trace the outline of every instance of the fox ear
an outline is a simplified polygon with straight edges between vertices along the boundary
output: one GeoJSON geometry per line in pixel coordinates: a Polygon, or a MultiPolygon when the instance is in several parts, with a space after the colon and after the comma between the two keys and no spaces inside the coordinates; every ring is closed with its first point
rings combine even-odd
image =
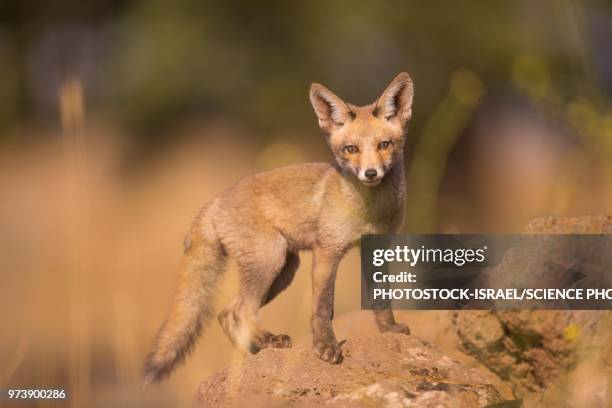
{"type": "Polygon", "coordinates": [[[322,130],[328,133],[335,129],[342,127],[346,122],[352,120],[354,115],[343,101],[326,87],[317,83],[313,83],[310,87],[309,97],[314,110],[318,118],[319,125],[322,130]]]}
{"type": "Polygon", "coordinates": [[[380,117],[389,120],[398,119],[403,127],[407,122],[410,118],[412,113],[411,109],[414,91],[413,88],[413,83],[408,73],[402,72],[396,76],[383,93],[376,103],[375,109],[380,117]]]}

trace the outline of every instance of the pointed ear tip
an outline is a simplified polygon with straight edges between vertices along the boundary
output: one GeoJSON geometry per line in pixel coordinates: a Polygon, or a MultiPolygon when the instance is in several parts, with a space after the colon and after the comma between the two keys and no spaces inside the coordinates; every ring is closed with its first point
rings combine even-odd
{"type": "Polygon", "coordinates": [[[310,84],[309,91],[309,95],[311,99],[317,95],[319,95],[324,88],[321,84],[314,82],[310,84]]]}
{"type": "Polygon", "coordinates": [[[411,76],[410,76],[408,72],[404,71],[405,72],[400,72],[396,77],[397,80],[404,80],[412,82],[411,76]]]}

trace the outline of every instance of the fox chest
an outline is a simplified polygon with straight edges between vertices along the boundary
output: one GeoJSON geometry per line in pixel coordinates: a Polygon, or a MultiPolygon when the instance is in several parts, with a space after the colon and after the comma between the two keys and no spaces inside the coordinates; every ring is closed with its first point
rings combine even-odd
{"type": "Polygon", "coordinates": [[[396,194],[392,191],[386,191],[379,194],[369,197],[347,195],[344,201],[335,201],[336,205],[331,205],[323,210],[320,225],[323,236],[334,240],[340,245],[353,245],[365,234],[386,234],[396,232],[402,224],[403,216],[403,196],[396,194]]]}
{"type": "Polygon", "coordinates": [[[400,208],[399,203],[391,202],[384,202],[377,206],[365,206],[357,210],[357,220],[353,223],[355,227],[353,233],[354,240],[359,240],[362,234],[387,234],[395,232],[399,228],[401,224],[400,208]]]}

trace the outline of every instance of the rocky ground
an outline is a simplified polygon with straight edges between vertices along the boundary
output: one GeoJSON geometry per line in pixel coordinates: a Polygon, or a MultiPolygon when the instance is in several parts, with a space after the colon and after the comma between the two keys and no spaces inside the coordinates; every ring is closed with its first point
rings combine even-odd
{"type": "Polygon", "coordinates": [[[344,359],[341,365],[330,365],[317,358],[307,345],[291,349],[267,349],[246,359],[242,366],[229,368],[217,373],[201,384],[194,405],[200,407],[235,406],[272,406],[295,405],[299,406],[326,405],[332,407],[371,407],[375,406],[402,407],[408,406],[423,407],[455,406],[460,407],[487,407],[506,402],[484,372],[466,366],[442,353],[429,343],[416,337],[399,334],[385,334],[351,339],[343,344],[344,359]]]}
{"type": "MultiPolygon", "coordinates": [[[[400,319],[409,323],[420,337],[395,334],[377,334],[369,312],[360,312],[340,318],[335,324],[339,337],[348,339],[343,345],[345,359],[341,365],[332,366],[317,359],[310,350],[308,338],[289,350],[265,350],[256,355],[247,357],[241,365],[225,369],[203,381],[196,395],[194,405],[200,407],[233,406],[310,406],[314,405],[372,407],[511,407],[515,406],[590,407],[612,406],[612,314],[607,311],[487,311],[433,312],[408,311],[399,313],[400,319]]],[[[612,217],[599,216],[574,218],[544,218],[532,221],[525,229],[525,233],[612,233],[612,217]]]]}
{"type": "MultiPolygon", "coordinates": [[[[612,406],[612,316],[610,311],[555,310],[549,311],[503,311],[488,310],[457,312],[452,313],[453,325],[460,341],[460,348],[477,359],[511,386],[516,397],[523,399],[527,406],[548,406],[587,407],[612,406]]],[[[612,216],[589,216],[573,218],[560,218],[550,217],[534,220],[527,225],[524,232],[530,234],[612,234],[612,216]]],[[[505,277],[516,282],[527,282],[537,271],[525,268],[512,272],[508,266],[514,264],[513,259],[505,259],[503,267],[508,270],[505,277]]],[[[605,251],[612,254],[612,247],[605,251]]],[[[545,278],[538,278],[539,283],[545,278]]]]}

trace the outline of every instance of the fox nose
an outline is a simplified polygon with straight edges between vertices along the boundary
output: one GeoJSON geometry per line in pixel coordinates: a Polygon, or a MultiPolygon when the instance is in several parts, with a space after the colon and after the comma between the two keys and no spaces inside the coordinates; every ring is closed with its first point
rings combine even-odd
{"type": "Polygon", "coordinates": [[[365,175],[367,179],[371,180],[375,178],[377,175],[377,170],[375,169],[367,169],[364,174],[365,175]]]}

